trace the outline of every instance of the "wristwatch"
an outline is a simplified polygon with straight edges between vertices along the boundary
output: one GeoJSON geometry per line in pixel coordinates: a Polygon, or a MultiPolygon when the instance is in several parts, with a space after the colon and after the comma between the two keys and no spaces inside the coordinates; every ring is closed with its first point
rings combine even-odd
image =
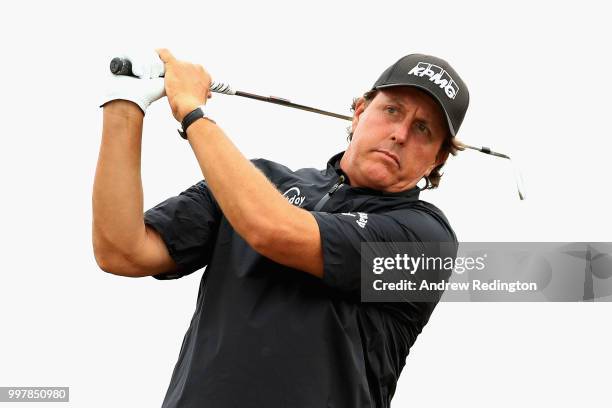
{"type": "Polygon", "coordinates": [[[199,119],[203,118],[209,120],[214,123],[217,123],[208,117],[205,113],[203,109],[203,105],[196,108],[185,116],[181,122],[181,129],[178,129],[178,133],[183,139],[187,139],[187,134],[186,132],[188,127],[194,122],[199,119]]]}

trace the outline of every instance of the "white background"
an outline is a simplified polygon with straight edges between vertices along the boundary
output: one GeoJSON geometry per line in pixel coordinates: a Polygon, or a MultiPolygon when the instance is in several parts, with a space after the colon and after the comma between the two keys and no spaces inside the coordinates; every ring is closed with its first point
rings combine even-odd
{"type": "MultiPolygon", "coordinates": [[[[486,146],[511,155],[522,170],[529,199],[519,202],[509,162],[469,151],[450,159],[439,190],[421,195],[444,210],[462,241],[612,241],[609,211],[609,96],[612,92],[609,17],[603,2],[430,2],[195,2],[100,2],[96,4],[57,2],[13,2],[4,6],[0,22],[2,43],[0,160],[2,233],[0,275],[0,386],[70,386],[72,407],[160,407],[195,305],[201,271],[175,282],[121,278],[101,272],[95,263],[91,243],[91,193],[101,134],[101,110],[97,107],[112,53],[130,47],[168,47],[177,57],[203,64],[216,80],[230,82],[236,89],[277,96],[346,114],[352,98],[367,90],[385,68],[407,53],[422,52],[446,58],[470,86],[471,106],[458,136],[467,143],[486,146]]],[[[609,400],[610,334],[611,303],[465,304],[441,303],[410,353],[393,401],[394,407],[583,406],[602,406],[609,400]]],[[[279,161],[292,168],[323,167],[329,157],[346,146],[344,121],[218,94],[209,103],[211,113],[245,155],[279,161]]],[[[183,190],[202,178],[193,153],[177,132],[165,99],[152,105],[146,116],[142,168],[146,209],[183,190]]]]}

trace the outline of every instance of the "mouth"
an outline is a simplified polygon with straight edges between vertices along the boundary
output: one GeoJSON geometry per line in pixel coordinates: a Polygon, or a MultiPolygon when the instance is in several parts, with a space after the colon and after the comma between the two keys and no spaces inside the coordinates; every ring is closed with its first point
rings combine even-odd
{"type": "Polygon", "coordinates": [[[397,166],[398,168],[402,167],[400,165],[399,158],[397,155],[387,150],[381,149],[376,149],[375,151],[382,154],[393,161],[397,166]]]}

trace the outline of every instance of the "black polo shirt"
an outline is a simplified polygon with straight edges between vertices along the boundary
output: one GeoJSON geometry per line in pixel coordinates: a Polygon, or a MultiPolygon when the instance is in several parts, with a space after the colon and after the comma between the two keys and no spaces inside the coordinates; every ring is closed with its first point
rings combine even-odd
{"type": "Polygon", "coordinates": [[[240,407],[335,408],[388,407],[410,348],[432,313],[435,303],[360,303],[360,243],[368,241],[391,241],[456,242],[456,237],[444,215],[434,206],[418,199],[418,188],[398,193],[385,193],[365,188],[352,188],[339,167],[340,152],[329,160],[326,170],[308,168],[294,171],[277,163],[261,159],[252,161],[291,203],[311,212],[319,225],[324,257],[324,279],[273,262],[254,251],[229,224],[204,181],[199,182],[177,196],[164,201],[145,212],[145,223],[159,232],[179,270],[176,274],[157,275],[156,279],[175,279],[207,266],[201,280],[195,313],[185,337],[162,407],[206,407],[219,408],[240,407]]]}

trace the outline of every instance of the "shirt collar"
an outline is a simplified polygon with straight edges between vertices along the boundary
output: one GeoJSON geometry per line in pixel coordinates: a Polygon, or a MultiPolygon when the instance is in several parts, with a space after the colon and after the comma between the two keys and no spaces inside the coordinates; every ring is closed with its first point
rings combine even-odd
{"type": "MultiPolygon", "coordinates": [[[[419,198],[420,188],[417,186],[400,192],[386,192],[369,188],[359,187],[352,187],[350,188],[356,191],[372,195],[376,195],[388,197],[409,197],[416,200],[419,198]]],[[[340,161],[346,151],[343,151],[336,154],[330,158],[327,164],[327,174],[335,174],[344,176],[347,184],[350,186],[350,180],[346,174],[340,167],[340,161]]]]}

